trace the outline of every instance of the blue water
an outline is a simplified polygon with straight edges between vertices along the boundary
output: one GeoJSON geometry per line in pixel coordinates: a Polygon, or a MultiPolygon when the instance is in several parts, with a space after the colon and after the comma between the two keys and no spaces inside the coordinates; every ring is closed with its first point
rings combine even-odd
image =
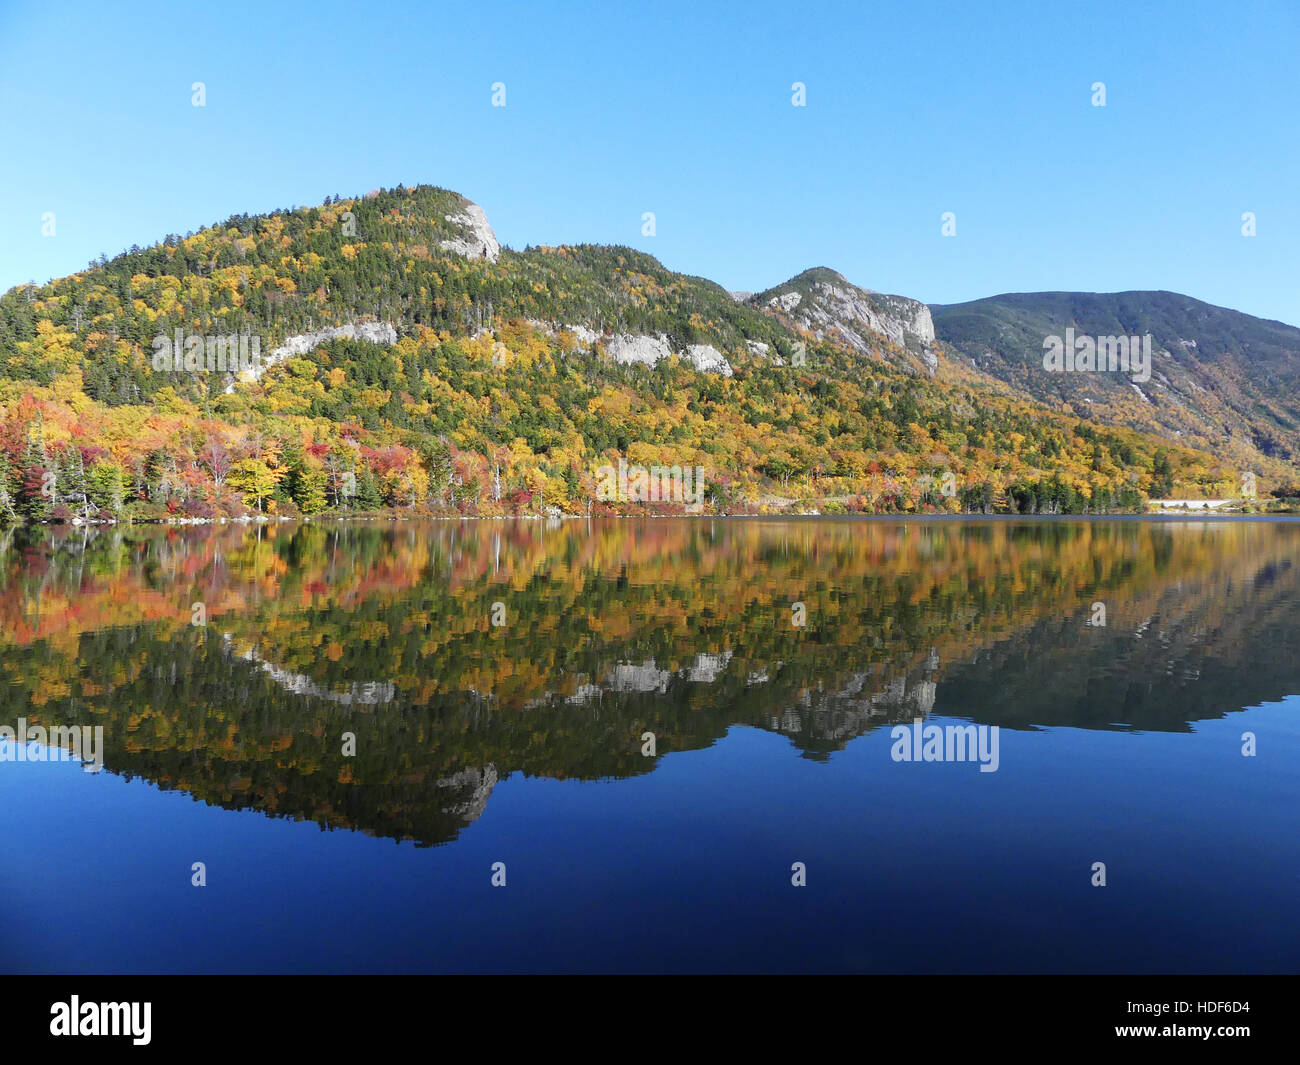
{"type": "Polygon", "coordinates": [[[14,745],[0,740],[0,971],[29,973],[570,972],[1224,973],[1300,971],[1300,565],[1300,524],[1120,523],[619,523],[606,526],[286,530],[265,541],[257,531],[132,532],[75,550],[55,540],[0,550],[0,726],[25,717],[105,727],[104,770],[91,774],[74,762],[12,761],[14,745]],[[999,729],[998,770],[984,773],[975,761],[894,761],[892,729],[918,721],[999,729]],[[508,600],[512,627],[495,630],[475,612],[508,600]],[[789,602],[808,602],[808,628],[791,628],[789,602]],[[208,597],[209,627],[192,626],[190,603],[208,597]],[[1107,626],[1088,626],[1096,601],[1107,604],[1107,626]],[[654,758],[638,751],[645,730],[659,737],[654,758]],[[346,732],[358,737],[356,757],[339,752],[346,732]],[[193,863],[205,863],[206,887],[191,884],[193,863]]]}
{"type": "Polygon", "coordinates": [[[0,959],[6,969],[39,972],[623,971],[1154,972],[1295,971],[1300,957],[1300,845],[1297,834],[1300,697],[1291,697],[1179,735],[1061,730],[1002,732],[1000,769],[981,774],[973,763],[893,763],[886,731],[860,738],[824,763],[795,758],[783,737],[740,726],[711,748],[666,756],[654,773],[624,781],[572,782],[513,776],[498,784],[487,810],[453,845],[429,849],[205,806],[182,794],[64,763],[7,764],[0,776],[0,805],[6,820],[0,959]],[[190,886],[192,862],[206,862],[207,887],[190,886]],[[1257,757],[1241,756],[1241,733],[1257,734],[1257,757]],[[1107,886],[1091,887],[1093,861],[1106,862],[1107,886]],[[491,865],[506,862],[506,887],[491,887],[491,865]],[[794,861],[806,863],[807,887],[790,885],[794,861]]]}

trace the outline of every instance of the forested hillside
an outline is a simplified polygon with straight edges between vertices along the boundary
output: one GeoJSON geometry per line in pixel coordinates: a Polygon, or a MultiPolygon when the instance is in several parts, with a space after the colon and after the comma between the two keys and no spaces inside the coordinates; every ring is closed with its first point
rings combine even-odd
{"type": "Polygon", "coordinates": [[[1133,291],[1116,293],[1041,292],[1008,294],[966,303],[931,307],[938,338],[970,359],[975,366],[1043,402],[1085,408],[1094,420],[1131,427],[1214,450],[1244,468],[1268,465],[1270,460],[1293,464],[1300,458],[1300,328],[1262,319],[1171,292],[1133,291]],[[1136,387],[1129,376],[1107,373],[1045,373],[1042,366],[1044,336],[1064,334],[1067,328],[1088,336],[1151,335],[1153,351],[1150,379],[1136,387]]]}
{"type": "MultiPolygon", "coordinates": [[[[619,246],[501,249],[477,206],[446,189],[401,187],[314,207],[239,216],[193,234],[132,250],[45,285],[21,285],[0,296],[0,521],[312,514],[385,508],[452,513],[580,513],[589,509],[682,510],[681,501],[627,503],[599,498],[597,470],[618,462],[705,470],[705,510],[724,513],[767,510],[1100,512],[1141,507],[1144,495],[1237,495],[1241,471],[1233,461],[1123,427],[1103,427],[1058,404],[1044,407],[937,348],[921,362],[915,335],[856,331],[855,341],[730,296],[713,282],[668,271],[649,255],[619,246]],[[256,371],[240,373],[212,360],[212,341],[239,338],[262,357],[256,371]],[[198,337],[198,357],[184,343],[198,337]]],[[[1260,468],[1260,492],[1287,479],[1284,465],[1260,468]]],[[[883,296],[877,310],[914,313],[915,301],[883,296]]]]}

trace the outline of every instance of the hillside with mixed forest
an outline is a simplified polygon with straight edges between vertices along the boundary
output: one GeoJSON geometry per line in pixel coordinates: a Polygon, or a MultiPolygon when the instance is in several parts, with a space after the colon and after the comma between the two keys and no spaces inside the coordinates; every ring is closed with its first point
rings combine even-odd
{"type": "MultiPolygon", "coordinates": [[[[1175,439],[1160,420],[1109,418],[972,362],[948,315],[916,301],[857,289],[831,270],[810,271],[758,296],[738,300],[714,282],[670,271],[647,253],[616,246],[500,247],[481,208],[448,189],[399,187],[353,198],[327,197],[321,205],[244,216],[116,256],[49,283],[19,285],[0,296],[0,522],[291,516],[390,509],[403,513],[551,514],[617,510],[672,512],[1107,512],[1139,509],[1150,496],[1236,496],[1244,462],[1258,475],[1261,496],[1296,481],[1288,444],[1225,452],[1208,432],[1175,439]],[[610,499],[600,491],[599,469],[619,464],[701,469],[707,486],[701,503],[610,499]]],[[[1279,348],[1278,375],[1291,364],[1279,348]]]]}
{"type": "Polygon", "coordinates": [[[966,303],[931,307],[937,337],[981,369],[1045,404],[1085,409],[1094,420],[1132,427],[1226,455],[1246,469],[1272,459],[1293,464],[1300,458],[1300,329],[1162,290],[1112,293],[1049,292],[1008,294],[966,303]],[[1067,328],[1090,337],[1151,335],[1151,379],[1136,385],[1128,375],[1107,373],[1047,373],[1043,371],[1044,337],[1065,335],[1067,328]]]}

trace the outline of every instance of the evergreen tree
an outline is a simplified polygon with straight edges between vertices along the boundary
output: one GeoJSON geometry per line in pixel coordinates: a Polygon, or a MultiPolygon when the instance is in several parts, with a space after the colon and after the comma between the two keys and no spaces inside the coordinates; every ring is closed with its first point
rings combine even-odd
{"type": "Polygon", "coordinates": [[[378,484],[368,466],[363,465],[357,479],[357,485],[356,508],[363,510],[376,510],[382,507],[382,499],[378,484]]]}

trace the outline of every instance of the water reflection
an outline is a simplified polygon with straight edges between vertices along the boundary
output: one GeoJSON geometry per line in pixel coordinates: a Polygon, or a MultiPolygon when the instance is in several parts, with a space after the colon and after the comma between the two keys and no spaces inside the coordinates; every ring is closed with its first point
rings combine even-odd
{"type": "Polygon", "coordinates": [[[1160,523],[1129,521],[983,522],[616,520],[603,522],[490,522],[10,531],[0,539],[0,720],[104,725],[106,768],[221,805],[428,844],[448,841],[484,811],[496,782],[515,772],[554,778],[628,777],[652,771],[658,760],[641,755],[641,734],[656,733],[658,755],[709,746],[737,723],[782,733],[804,758],[824,759],[866,731],[934,713],[1017,729],[1052,727],[1186,731],[1193,723],[1296,692],[1299,523],[1160,523]],[[354,758],[342,753],[349,732],[356,737],[354,758]]]}

